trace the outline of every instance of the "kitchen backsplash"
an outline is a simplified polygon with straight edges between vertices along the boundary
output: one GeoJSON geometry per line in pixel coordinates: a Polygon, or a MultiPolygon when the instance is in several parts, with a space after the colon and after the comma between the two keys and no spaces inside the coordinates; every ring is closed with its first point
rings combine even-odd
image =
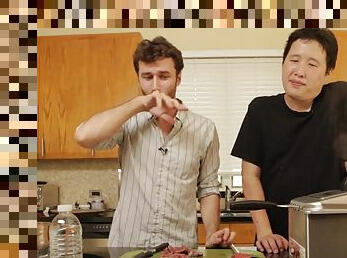
{"type": "Polygon", "coordinates": [[[80,204],[84,204],[90,201],[89,194],[89,190],[101,190],[104,201],[107,208],[116,208],[118,201],[118,173],[117,175],[118,161],[115,159],[93,159],[88,160],[85,159],[81,160],[38,160],[37,165],[37,181],[45,181],[59,186],[59,202],[62,204],[73,204],[78,200],[80,204]]]}
{"type": "MultiPolygon", "coordinates": [[[[94,160],[82,159],[80,160],[38,160],[37,165],[38,172],[37,177],[37,181],[47,181],[48,183],[57,184],[59,187],[59,201],[64,204],[69,203],[74,204],[76,200],[83,204],[90,201],[89,194],[89,190],[101,190],[103,198],[107,208],[116,208],[118,201],[118,176],[117,171],[118,165],[118,159],[96,159],[94,160]]],[[[228,176],[224,176],[221,183],[221,190],[225,190],[225,185],[234,185],[228,176]]],[[[347,169],[347,161],[345,164],[347,169]]]]}

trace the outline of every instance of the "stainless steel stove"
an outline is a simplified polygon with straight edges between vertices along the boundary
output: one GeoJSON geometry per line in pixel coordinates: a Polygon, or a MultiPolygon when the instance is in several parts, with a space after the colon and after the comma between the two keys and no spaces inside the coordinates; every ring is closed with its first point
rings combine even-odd
{"type": "Polygon", "coordinates": [[[107,247],[108,238],[110,231],[113,218],[114,210],[107,210],[103,212],[93,213],[76,214],[80,221],[82,226],[83,242],[83,252],[88,253],[92,252],[96,247],[107,247]]]}
{"type": "Polygon", "coordinates": [[[79,219],[81,223],[83,231],[83,238],[85,239],[98,238],[108,238],[110,231],[113,218],[114,210],[107,210],[103,212],[93,213],[75,214],[79,219]]]}

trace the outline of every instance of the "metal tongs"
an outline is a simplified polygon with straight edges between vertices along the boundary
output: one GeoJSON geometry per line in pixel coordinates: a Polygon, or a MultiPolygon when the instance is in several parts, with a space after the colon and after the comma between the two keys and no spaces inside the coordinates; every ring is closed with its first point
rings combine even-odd
{"type": "Polygon", "coordinates": [[[231,210],[244,211],[259,210],[264,209],[275,208],[273,207],[282,208],[294,208],[298,206],[291,204],[277,204],[272,202],[259,200],[244,200],[240,201],[230,202],[230,208],[231,210]]]}
{"type": "Polygon", "coordinates": [[[234,244],[231,244],[231,249],[232,249],[234,253],[240,253],[240,251],[236,248],[234,244]]]}

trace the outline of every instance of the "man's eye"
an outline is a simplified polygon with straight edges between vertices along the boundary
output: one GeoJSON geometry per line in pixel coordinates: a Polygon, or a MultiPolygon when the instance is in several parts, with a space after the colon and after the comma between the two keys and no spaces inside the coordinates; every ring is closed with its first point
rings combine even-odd
{"type": "Polygon", "coordinates": [[[313,67],[317,67],[317,65],[312,63],[309,63],[309,66],[313,67]]]}
{"type": "Polygon", "coordinates": [[[297,60],[293,59],[289,61],[296,63],[299,62],[297,61],[299,60],[297,60]]]}

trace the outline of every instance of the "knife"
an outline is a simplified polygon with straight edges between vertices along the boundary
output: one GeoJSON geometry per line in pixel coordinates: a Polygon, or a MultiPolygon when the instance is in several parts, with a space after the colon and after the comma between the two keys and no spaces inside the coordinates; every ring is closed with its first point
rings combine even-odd
{"type": "Polygon", "coordinates": [[[134,258],[143,258],[152,257],[153,255],[154,254],[163,250],[169,246],[169,243],[163,243],[159,245],[152,248],[147,249],[147,250],[136,255],[134,258]]]}

